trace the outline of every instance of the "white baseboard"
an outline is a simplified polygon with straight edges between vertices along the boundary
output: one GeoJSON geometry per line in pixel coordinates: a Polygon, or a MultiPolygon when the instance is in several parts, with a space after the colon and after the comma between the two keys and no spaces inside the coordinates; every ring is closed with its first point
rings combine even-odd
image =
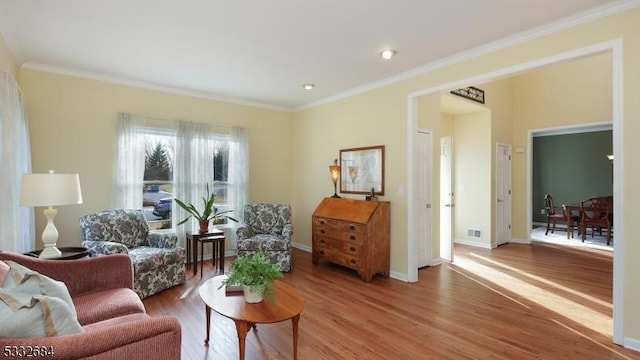
{"type": "Polygon", "coordinates": [[[399,273],[394,271],[390,271],[390,278],[406,282],[409,282],[408,277],[406,274],[399,273]]]}
{"type": "Polygon", "coordinates": [[[438,266],[444,263],[445,261],[445,260],[441,258],[436,258],[438,259],[433,259],[431,265],[429,266],[438,266]]]}
{"type": "Polygon", "coordinates": [[[310,253],[312,252],[312,248],[306,245],[300,244],[301,243],[296,243],[292,242],[292,247],[305,251],[310,253]]]}
{"type": "Polygon", "coordinates": [[[625,337],[623,346],[628,349],[630,349],[636,351],[640,351],[640,340],[636,339],[628,338],[626,338],[625,337]]]}
{"type": "Polygon", "coordinates": [[[529,239],[518,239],[512,238],[509,242],[509,243],[524,244],[531,244],[531,240],[529,239]]]}
{"type": "Polygon", "coordinates": [[[475,241],[464,239],[454,239],[454,243],[471,246],[487,249],[491,249],[492,248],[491,244],[483,243],[482,243],[475,241]]]}
{"type": "MultiPolygon", "coordinates": [[[[391,271],[390,272],[390,277],[394,279],[402,281],[407,282],[409,281],[407,275],[402,273],[391,271]]],[[[311,253],[312,252],[312,248],[306,245],[298,243],[293,243],[292,241],[292,247],[311,253]]]]}

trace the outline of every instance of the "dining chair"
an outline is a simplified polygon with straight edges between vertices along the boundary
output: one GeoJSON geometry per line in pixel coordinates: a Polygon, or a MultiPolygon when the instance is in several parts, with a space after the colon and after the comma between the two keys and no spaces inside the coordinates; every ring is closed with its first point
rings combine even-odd
{"type": "Polygon", "coordinates": [[[602,229],[606,229],[606,244],[610,245],[612,224],[611,218],[612,212],[612,198],[593,197],[581,202],[581,215],[580,226],[582,237],[582,241],[586,240],[587,232],[587,228],[591,228],[591,234],[593,238],[596,228],[601,232],[602,229]]]}
{"type": "Polygon", "coordinates": [[[550,194],[546,194],[544,198],[545,204],[545,211],[547,218],[547,223],[545,235],[548,235],[549,230],[554,233],[556,226],[556,222],[560,221],[564,222],[568,224],[568,220],[566,212],[564,210],[560,212],[556,211],[560,208],[555,207],[553,198],[550,194]]]}
{"type": "Polygon", "coordinates": [[[576,209],[576,206],[569,206],[563,204],[562,207],[563,213],[565,217],[565,221],[567,222],[567,239],[573,238],[573,233],[575,229],[579,235],[581,234],[580,227],[580,223],[581,215],[577,214],[574,214],[574,210],[579,211],[579,209],[576,209]]]}

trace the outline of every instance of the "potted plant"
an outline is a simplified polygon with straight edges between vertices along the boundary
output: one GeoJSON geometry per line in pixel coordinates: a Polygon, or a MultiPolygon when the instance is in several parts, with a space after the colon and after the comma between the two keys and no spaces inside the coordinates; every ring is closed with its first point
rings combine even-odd
{"type": "Polygon", "coordinates": [[[237,257],[231,265],[226,278],[222,283],[222,286],[242,286],[246,301],[250,303],[258,303],[265,299],[271,302],[275,302],[275,289],[274,280],[283,278],[283,274],[276,265],[269,262],[264,251],[260,250],[251,256],[237,257]]]}
{"type": "Polygon", "coordinates": [[[203,207],[202,211],[200,211],[191,203],[187,204],[179,199],[174,199],[177,204],[183,209],[191,215],[180,221],[177,225],[182,225],[192,217],[198,220],[199,224],[199,231],[205,234],[208,230],[210,220],[221,219],[228,219],[235,222],[239,221],[228,215],[234,210],[228,210],[220,212],[218,210],[214,205],[215,194],[210,192],[208,184],[206,186],[206,197],[202,197],[203,207]]]}

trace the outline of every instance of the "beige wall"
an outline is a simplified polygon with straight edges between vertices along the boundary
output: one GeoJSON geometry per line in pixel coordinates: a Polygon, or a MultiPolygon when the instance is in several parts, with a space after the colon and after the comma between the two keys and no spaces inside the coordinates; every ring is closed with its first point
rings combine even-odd
{"type": "MultiPolygon", "coordinates": [[[[612,121],[613,117],[612,102],[612,57],[610,53],[600,54],[566,63],[558,64],[513,78],[513,142],[515,146],[526,147],[529,131],[612,121]]],[[[526,171],[528,154],[524,153],[513,153],[513,179],[514,189],[513,204],[526,203],[526,171]]],[[[513,237],[517,239],[528,239],[529,230],[526,226],[527,222],[527,208],[523,206],[514,207],[513,216],[513,237]]]]}
{"type": "Polygon", "coordinates": [[[484,89],[490,94],[487,98],[485,106],[491,109],[491,164],[490,171],[491,181],[490,186],[491,198],[491,232],[490,243],[491,247],[495,247],[497,242],[496,237],[496,219],[497,209],[496,180],[497,171],[496,166],[496,143],[512,145],[513,123],[514,118],[513,113],[513,83],[511,78],[507,78],[480,85],[484,89]]]}
{"type": "MultiPolygon", "coordinates": [[[[408,96],[412,93],[511,67],[603,42],[622,38],[624,42],[624,112],[623,152],[629,156],[617,162],[626,178],[638,178],[640,170],[632,156],[640,150],[640,145],[635,138],[640,132],[640,122],[632,120],[640,117],[640,103],[635,98],[640,91],[640,33],[637,25],[640,21],[640,10],[634,9],[519,44],[485,55],[449,66],[378,89],[356,95],[347,99],[296,113],[294,129],[294,152],[300,154],[294,165],[294,206],[306,221],[300,241],[310,245],[310,216],[319,199],[331,193],[326,167],[340,148],[365,145],[385,144],[388,149],[386,162],[393,165],[397,172],[387,171],[387,199],[392,203],[392,255],[391,262],[392,272],[407,274],[406,198],[396,190],[407,185],[406,125],[408,96]]],[[[640,280],[640,273],[635,265],[640,249],[640,243],[626,240],[624,277],[625,297],[625,336],[640,340],[640,290],[635,286],[640,280]]],[[[513,164],[513,237],[526,237],[526,162],[515,157],[513,164]]],[[[623,224],[625,234],[633,234],[634,212],[631,206],[640,200],[640,188],[628,186],[624,187],[623,224]]],[[[514,147],[526,146],[525,120],[514,118],[511,140],[507,131],[495,130],[494,141],[511,142],[514,147]]],[[[438,125],[420,120],[420,127],[437,129],[438,125]]],[[[513,113],[523,111],[518,99],[514,99],[513,113]]],[[[518,91],[514,83],[514,95],[518,91]]],[[[433,140],[441,136],[436,133],[433,140]]],[[[509,116],[508,109],[504,115],[509,116]]]]}
{"type": "Polygon", "coordinates": [[[492,162],[491,121],[491,110],[453,116],[454,128],[454,193],[455,205],[454,212],[455,226],[454,237],[456,241],[487,248],[491,246],[492,232],[491,211],[492,207],[491,194],[491,166],[492,162]],[[468,237],[467,232],[468,228],[482,230],[481,238],[468,237]]]}
{"type": "MultiPolygon", "coordinates": [[[[20,84],[28,100],[33,172],[44,172],[52,168],[57,172],[76,172],[80,174],[84,201],[82,205],[61,207],[56,218],[56,225],[60,234],[59,244],[69,246],[80,245],[78,219],[81,215],[110,207],[113,159],[115,148],[117,114],[122,111],[168,119],[179,119],[220,124],[232,124],[248,128],[250,145],[250,202],[270,201],[286,203],[292,203],[291,113],[282,112],[224,103],[206,99],[184,96],[31,70],[21,69],[20,74],[20,84]]],[[[38,210],[36,214],[36,234],[40,234],[46,222],[38,210]]]]}
{"type": "MultiPolygon", "coordinates": [[[[328,168],[339,155],[339,149],[376,145],[385,145],[385,195],[380,200],[391,200],[391,224],[400,224],[406,216],[406,200],[398,194],[405,191],[406,165],[404,161],[396,161],[404,157],[404,124],[406,120],[402,114],[402,108],[405,103],[399,95],[395,95],[397,107],[388,107],[386,89],[370,92],[378,101],[357,97],[308,110],[296,113],[293,128],[293,191],[297,239],[303,247],[311,248],[311,215],[322,198],[333,195],[333,186],[330,180],[328,168]]],[[[395,265],[401,264],[406,256],[406,230],[398,225],[391,233],[391,257],[392,269],[403,270],[395,265]]],[[[364,199],[363,195],[340,194],[346,198],[364,199]]]]}

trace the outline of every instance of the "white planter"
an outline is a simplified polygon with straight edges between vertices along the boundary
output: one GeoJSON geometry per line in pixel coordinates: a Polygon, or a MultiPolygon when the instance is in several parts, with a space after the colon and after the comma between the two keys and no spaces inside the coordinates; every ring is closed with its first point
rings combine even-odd
{"type": "Polygon", "coordinates": [[[259,293],[251,291],[250,286],[244,285],[242,285],[244,294],[245,300],[248,303],[257,303],[262,302],[263,298],[259,293]]]}

